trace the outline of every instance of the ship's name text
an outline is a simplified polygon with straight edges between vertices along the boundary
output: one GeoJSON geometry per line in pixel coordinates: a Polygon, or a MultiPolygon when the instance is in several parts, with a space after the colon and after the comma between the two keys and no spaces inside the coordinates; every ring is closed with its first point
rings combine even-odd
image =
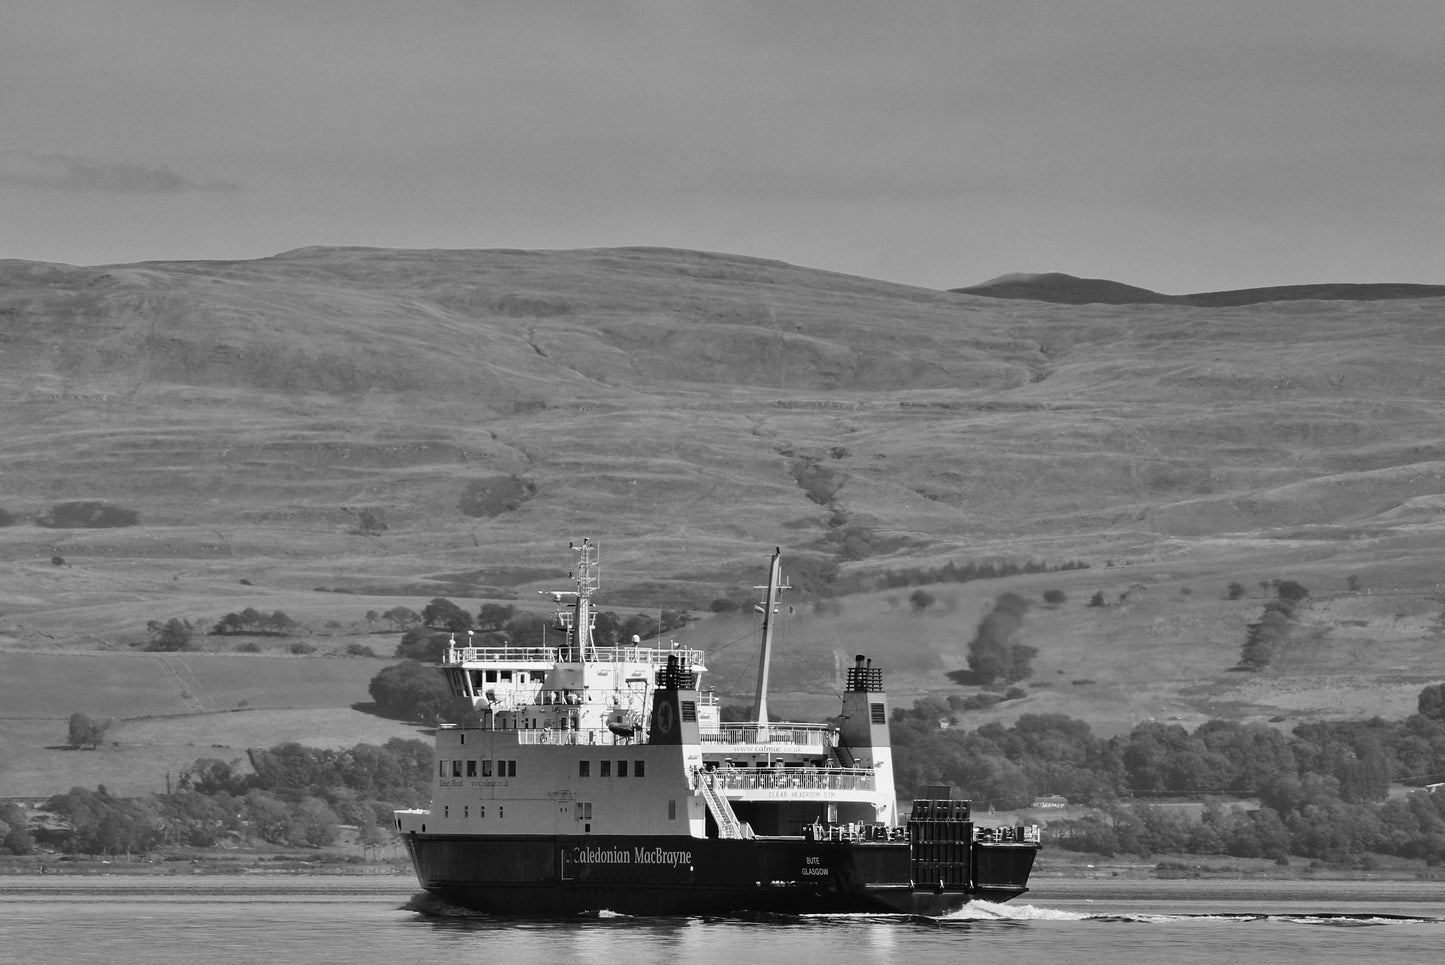
{"type": "Polygon", "coordinates": [[[693,864],[691,851],[670,850],[659,847],[653,848],[635,846],[631,849],[619,848],[598,848],[582,847],[573,849],[573,861],[584,864],[648,864],[678,866],[693,864]]]}

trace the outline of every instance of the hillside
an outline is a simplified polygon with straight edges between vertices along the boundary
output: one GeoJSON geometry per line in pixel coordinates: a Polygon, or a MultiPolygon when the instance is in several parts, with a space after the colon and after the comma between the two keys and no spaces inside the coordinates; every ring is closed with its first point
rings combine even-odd
{"type": "MultiPolygon", "coordinates": [[[[1068,305],[926,290],[737,256],[657,249],[561,251],[406,251],[311,248],[248,262],[164,262],[92,268],[0,261],[0,507],[15,523],[0,529],[0,652],[128,653],[146,638],[146,621],[182,617],[205,627],[230,610],[283,610],[317,632],[318,660],[357,639],[388,655],[362,615],[447,594],[471,607],[492,598],[540,609],[536,592],[565,578],[565,542],[586,534],[601,541],[604,609],[706,608],[716,596],[749,592],[772,546],[783,546],[798,592],[793,665],[781,678],[777,710],[827,713],[838,654],[885,652],[895,704],[928,691],[959,692],[944,676],[997,592],[1065,589],[1070,603],[1029,614],[1025,641],[1041,650],[1034,689],[988,715],[1060,710],[1115,730],[1143,717],[1299,717],[1408,712],[1422,683],[1438,678],[1445,543],[1445,299],[1271,301],[1203,308],[1174,304],[1068,305]],[[935,587],[939,606],[911,615],[905,590],[850,596],[834,609],[811,607],[831,578],[990,559],[1089,564],[1086,570],[935,587]],[[1246,624],[1260,615],[1260,580],[1300,580],[1315,594],[1307,645],[1260,675],[1231,673],[1246,624]],[[48,529],[35,522],[63,500],[100,500],[138,513],[135,527],[48,529]],[[1232,580],[1252,589],[1243,602],[1222,599],[1232,580]],[[1110,607],[1083,606],[1098,591],[1110,607]]],[[[736,694],[748,693],[741,643],[714,661],[736,694]]],[[[699,645],[723,647],[747,630],[715,619],[692,630],[699,645]]],[[[340,681],[326,702],[344,718],[367,695],[340,681]]],[[[62,723],[84,691],[56,697],[49,714],[62,723]]],[[[303,658],[260,656],[278,669],[303,658]]]]}
{"type": "Polygon", "coordinates": [[[1208,308],[1253,305],[1268,302],[1312,300],[1372,301],[1445,297],[1445,286],[1413,284],[1354,284],[1346,283],[1282,286],[1200,293],[1172,296],[1103,279],[1085,279],[1061,273],[1010,273],[973,286],[950,289],[954,292],[996,298],[1025,299],[1064,304],[1099,304],[1122,305],[1166,304],[1208,308]]]}

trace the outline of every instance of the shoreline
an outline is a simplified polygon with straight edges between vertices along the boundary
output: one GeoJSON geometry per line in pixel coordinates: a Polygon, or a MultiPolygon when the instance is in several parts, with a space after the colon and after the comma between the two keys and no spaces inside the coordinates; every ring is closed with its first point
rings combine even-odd
{"type": "MultiPolygon", "coordinates": [[[[1182,854],[1152,856],[1148,858],[1109,857],[1058,851],[1040,856],[1030,877],[1030,891],[1037,892],[1053,882],[1064,884],[1153,881],[1232,880],[1291,882],[1328,881],[1375,882],[1445,882],[1445,868],[1431,868],[1420,862],[1402,862],[1371,868],[1331,866],[1301,858],[1285,866],[1270,860],[1182,854]]],[[[319,876],[345,878],[412,878],[413,870],[403,858],[364,862],[333,852],[308,855],[255,853],[151,855],[144,858],[78,858],[67,855],[0,856],[0,877],[30,876],[223,877],[278,876],[319,876]]]]}

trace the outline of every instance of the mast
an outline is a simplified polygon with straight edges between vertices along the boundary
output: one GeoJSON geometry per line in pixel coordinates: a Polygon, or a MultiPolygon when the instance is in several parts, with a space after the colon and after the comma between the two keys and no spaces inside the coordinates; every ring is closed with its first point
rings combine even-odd
{"type": "Polygon", "coordinates": [[[781,585],[781,548],[775,548],[775,553],[771,560],[765,603],[755,608],[763,611],[762,643],[760,653],[755,704],[760,739],[765,737],[768,723],[767,696],[773,626],[773,617],[777,610],[780,592],[788,587],[781,585]]]}
{"type": "MultiPolygon", "coordinates": [[[[550,591],[557,606],[558,627],[566,630],[565,660],[585,663],[596,658],[595,645],[592,636],[591,596],[598,586],[596,571],[598,566],[597,546],[589,538],[584,538],[579,546],[575,542],[568,544],[577,556],[577,569],[572,575],[576,587],[575,591],[550,591]],[[571,609],[564,609],[564,600],[572,598],[571,609]]],[[[549,591],[539,591],[547,595],[549,591]]]]}

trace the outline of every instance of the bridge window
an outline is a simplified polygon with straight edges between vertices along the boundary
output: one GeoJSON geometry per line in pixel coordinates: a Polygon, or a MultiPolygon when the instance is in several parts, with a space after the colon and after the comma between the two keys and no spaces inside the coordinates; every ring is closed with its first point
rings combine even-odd
{"type": "Polygon", "coordinates": [[[581,778],[588,778],[590,775],[590,761],[585,759],[578,762],[578,776],[581,778]]]}
{"type": "Polygon", "coordinates": [[[477,776],[477,761],[473,760],[466,760],[466,776],[469,778],[473,778],[477,776]]]}
{"type": "Polygon", "coordinates": [[[482,766],[482,777],[493,777],[493,762],[490,760],[484,760],[481,762],[482,766]]]}
{"type": "Polygon", "coordinates": [[[645,776],[645,762],[642,760],[636,760],[634,763],[634,776],[640,778],[645,776]]]}
{"type": "Polygon", "coordinates": [[[612,762],[609,760],[604,760],[600,762],[600,777],[605,778],[611,777],[611,766],[612,762]]]}
{"type": "Polygon", "coordinates": [[[452,763],[452,777],[457,778],[462,777],[462,760],[454,760],[452,763]]]}

